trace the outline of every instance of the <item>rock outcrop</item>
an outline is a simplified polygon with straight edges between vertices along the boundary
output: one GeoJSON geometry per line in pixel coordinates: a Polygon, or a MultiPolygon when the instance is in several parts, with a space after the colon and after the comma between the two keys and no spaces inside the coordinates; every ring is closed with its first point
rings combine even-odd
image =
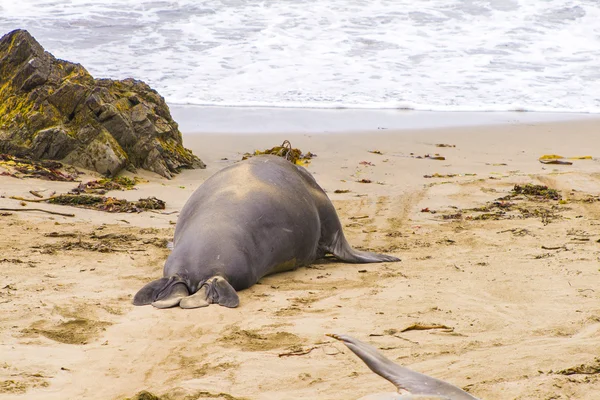
{"type": "Polygon", "coordinates": [[[202,161],[182,146],[182,136],[163,98],[145,83],[132,79],[121,80],[95,79],[81,65],[57,59],[49,53],[25,30],[14,30],[0,39],[0,151],[21,157],[58,160],[113,176],[124,168],[133,169],[137,167],[149,170],[170,178],[182,168],[204,168],[202,161]]]}

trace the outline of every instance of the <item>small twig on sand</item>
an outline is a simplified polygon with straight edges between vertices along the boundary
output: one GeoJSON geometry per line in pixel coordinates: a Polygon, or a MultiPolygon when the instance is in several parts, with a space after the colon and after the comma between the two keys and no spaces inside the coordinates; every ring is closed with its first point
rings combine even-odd
{"type": "Polygon", "coordinates": [[[314,346],[306,349],[291,351],[286,353],[282,353],[278,354],[279,357],[294,356],[298,356],[305,355],[309,353],[313,350],[319,347],[320,346],[314,346]]]}
{"type": "Polygon", "coordinates": [[[417,323],[412,325],[411,325],[401,330],[400,332],[405,332],[415,330],[424,330],[439,329],[443,329],[448,331],[452,331],[455,329],[445,325],[439,324],[425,324],[417,323]]]}
{"type": "Polygon", "coordinates": [[[419,342],[408,339],[398,335],[393,334],[395,335],[392,335],[393,337],[409,342],[413,344],[419,344],[419,342]]]}
{"type": "Polygon", "coordinates": [[[163,212],[152,210],[148,210],[151,212],[163,215],[170,215],[178,213],[180,211],[174,210],[176,211],[163,212]]]}
{"type": "Polygon", "coordinates": [[[25,209],[20,209],[4,208],[0,208],[0,211],[12,211],[16,212],[25,211],[38,211],[47,213],[55,215],[57,215],[69,217],[75,217],[75,214],[67,213],[56,212],[47,210],[31,208],[25,209]]]}
{"type": "Polygon", "coordinates": [[[21,200],[19,201],[36,202],[44,202],[52,199],[54,197],[35,199],[29,199],[18,196],[10,196],[10,199],[21,200]]]}
{"type": "Polygon", "coordinates": [[[370,217],[367,215],[361,215],[359,216],[353,216],[348,218],[352,220],[365,219],[370,217]]]}
{"type": "Polygon", "coordinates": [[[553,247],[551,246],[546,246],[542,245],[541,248],[545,250],[555,250],[566,249],[566,245],[553,247]]]}

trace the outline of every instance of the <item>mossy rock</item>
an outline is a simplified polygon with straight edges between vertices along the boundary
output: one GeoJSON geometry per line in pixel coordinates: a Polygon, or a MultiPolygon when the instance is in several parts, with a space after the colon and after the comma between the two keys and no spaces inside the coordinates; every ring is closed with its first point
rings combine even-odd
{"type": "Polygon", "coordinates": [[[83,66],[56,58],[49,53],[25,30],[15,30],[0,38],[0,152],[36,159],[62,160],[68,163],[97,171],[108,176],[115,176],[124,168],[142,168],[170,178],[184,168],[205,168],[204,163],[182,144],[182,136],[163,98],[145,83],[134,79],[127,79],[120,81],[105,79],[94,79],[83,66]]]}

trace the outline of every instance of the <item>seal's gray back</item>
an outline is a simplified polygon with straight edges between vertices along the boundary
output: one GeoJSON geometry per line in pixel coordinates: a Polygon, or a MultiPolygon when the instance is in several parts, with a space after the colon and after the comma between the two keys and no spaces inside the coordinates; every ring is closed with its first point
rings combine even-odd
{"type": "MultiPolygon", "coordinates": [[[[214,263],[214,270],[221,270],[231,264],[245,263],[253,266],[252,270],[244,272],[256,275],[256,280],[268,273],[270,267],[282,264],[289,268],[290,262],[295,267],[308,264],[316,258],[321,226],[312,182],[292,163],[276,156],[259,156],[225,168],[208,179],[194,192],[181,211],[175,231],[173,256],[188,259],[201,255],[203,262],[214,263]]],[[[229,277],[237,290],[241,288],[235,281],[235,277],[229,277]]]]}

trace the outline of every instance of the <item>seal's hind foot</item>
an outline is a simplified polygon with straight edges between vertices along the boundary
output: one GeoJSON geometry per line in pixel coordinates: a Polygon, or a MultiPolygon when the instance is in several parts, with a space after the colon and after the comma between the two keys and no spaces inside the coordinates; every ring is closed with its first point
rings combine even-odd
{"type": "Polygon", "coordinates": [[[183,298],[179,304],[180,307],[184,309],[189,309],[205,307],[211,304],[207,300],[207,286],[203,285],[197,292],[190,296],[183,298]]]}
{"type": "Polygon", "coordinates": [[[346,239],[340,228],[335,233],[332,238],[329,245],[322,246],[321,249],[334,255],[338,259],[344,262],[353,263],[367,263],[390,262],[398,262],[402,260],[394,256],[358,250],[352,248],[346,239]]]}
{"type": "Polygon", "coordinates": [[[227,280],[220,276],[216,276],[207,281],[207,299],[211,305],[215,303],[230,308],[236,308],[239,304],[239,298],[234,288],[229,283],[227,280]]]}
{"type": "Polygon", "coordinates": [[[227,280],[220,276],[216,276],[208,279],[200,288],[197,292],[190,296],[183,298],[179,304],[181,308],[188,309],[204,307],[208,306],[210,304],[218,304],[226,307],[233,308],[237,307],[239,304],[239,298],[234,288],[229,283],[227,280]]]}
{"type": "Polygon", "coordinates": [[[168,308],[178,305],[182,298],[189,296],[189,292],[186,284],[182,278],[175,274],[174,276],[161,278],[147,284],[135,294],[133,301],[133,304],[137,306],[152,304],[154,306],[158,308],[168,308]]]}
{"type": "Polygon", "coordinates": [[[371,252],[362,251],[351,249],[351,251],[344,253],[340,255],[334,254],[335,256],[343,261],[353,263],[366,263],[389,262],[398,262],[402,259],[390,255],[382,254],[371,252]]]}

